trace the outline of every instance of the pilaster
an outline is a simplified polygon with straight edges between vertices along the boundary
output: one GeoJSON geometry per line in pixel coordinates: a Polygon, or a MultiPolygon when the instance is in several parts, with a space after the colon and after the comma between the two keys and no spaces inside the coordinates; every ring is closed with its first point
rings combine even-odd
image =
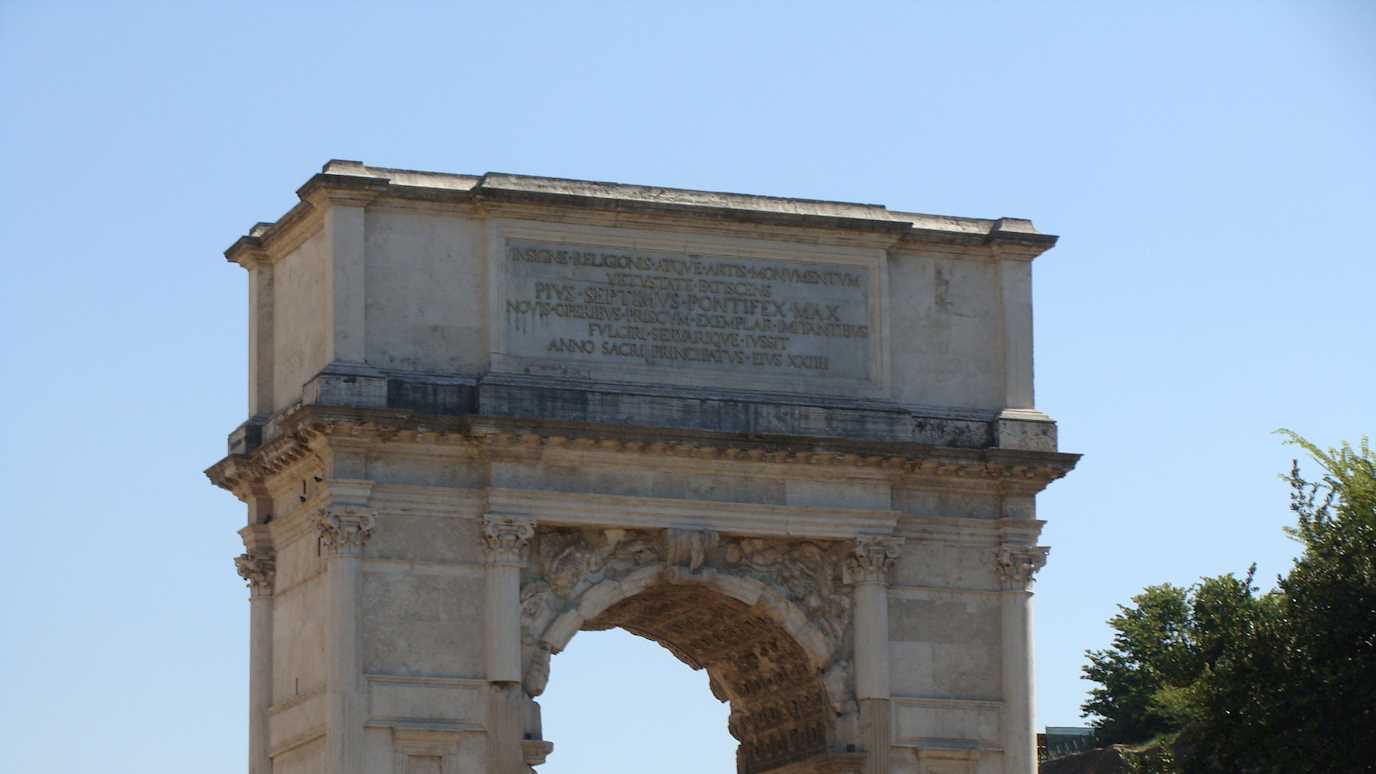
{"type": "Polygon", "coordinates": [[[309,193],[308,198],[313,206],[323,209],[323,225],[327,256],[326,281],[326,363],[342,363],[362,365],[366,359],[366,206],[377,196],[375,191],[319,188],[309,193]]]}
{"type": "Polygon", "coordinates": [[[1030,410],[1034,408],[1033,371],[1033,331],[1031,275],[1031,260],[1001,255],[998,264],[1001,307],[1003,350],[1002,356],[1004,376],[1004,408],[1030,410]]]}
{"type": "Polygon", "coordinates": [[[266,419],[274,410],[274,290],[274,264],[263,255],[256,254],[243,260],[243,265],[248,269],[249,279],[250,329],[249,334],[249,419],[266,419]]]}

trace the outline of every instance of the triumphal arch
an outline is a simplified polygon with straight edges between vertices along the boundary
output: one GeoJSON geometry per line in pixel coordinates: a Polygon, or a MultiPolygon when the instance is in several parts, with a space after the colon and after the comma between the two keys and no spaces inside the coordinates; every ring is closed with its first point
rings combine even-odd
{"type": "Polygon", "coordinates": [[[1056,242],[1024,220],[947,217],[892,211],[883,206],[731,194],[489,173],[481,176],[393,170],[334,160],[298,190],[299,202],[277,222],[257,224],[225,253],[249,273],[249,413],[208,476],[248,505],[238,566],[251,594],[250,765],[251,774],[523,774],[552,754],[559,730],[542,728],[538,700],[560,653],[580,631],[620,627],[661,644],[692,669],[706,670],[713,695],[728,704],[740,774],[839,772],[1029,773],[1035,770],[1029,586],[1045,559],[1034,496],[1077,460],[1057,451],[1056,425],[1033,405],[1031,261],[1056,242]]]}

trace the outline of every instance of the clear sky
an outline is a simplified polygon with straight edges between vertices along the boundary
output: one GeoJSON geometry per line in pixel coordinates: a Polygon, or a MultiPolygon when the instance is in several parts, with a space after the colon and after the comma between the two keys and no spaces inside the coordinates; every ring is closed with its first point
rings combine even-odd
{"type": "MultiPolygon", "coordinates": [[[[1039,724],[1078,724],[1083,650],[1107,643],[1106,617],[1144,585],[1258,567],[1263,580],[1285,570],[1296,549],[1279,530],[1290,518],[1280,473],[1293,455],[1270,431],[1287,425],[1326,445],[1376,429],[1372,229],[1376,192],[1376,6],[1368,3],[671,3],[365,3],[64,3],[0,1],[0,319],[3,323],[0,610],[0,770],[130,772],[245,771],[248,595],[232,569],[243,506],[201,476],[245,413],[246,280],[220,253],[255,221],[275,219],[295,202],[294,190],[332,156],[388,166],[480,173],[488,170],[888,204],[897,209],[987,217],[1026,216],[1063,241],[1035,264],[1038,406],[1058,419],[1063,449],[1086,454],[1078,469],[1040,499],[1052,559],[1038,581],[1037,697],[1039,724]]],[[[582,634],[556,662],[546,704],[546,735],[558,745],[546,773],[731,770],[725,715],[696,674],[653,645],[624,635],[582,634]]]]}

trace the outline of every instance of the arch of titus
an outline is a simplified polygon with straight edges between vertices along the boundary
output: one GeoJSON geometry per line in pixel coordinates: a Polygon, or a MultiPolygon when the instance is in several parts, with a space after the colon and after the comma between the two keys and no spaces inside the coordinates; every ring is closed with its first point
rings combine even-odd
{"type": "Polygon", "coordinates": [[[542,728],[538,701],[560,653],[580,631],[620,627],[661,644],[691,668],[706,670],[712,694],[729,705],[739,773],[1029,774],[1035,770],[1030,585],[1046,558],[1034,497],[1078,459],[1057,451],[1055,422],[1034,408],[1030,262],[1056,242],[1026,222],[899,213],[878,205],[777,198],[489,173],[481,176],[395,170],[333,160],[298,191],[300,201],[276,223],[259,223],[225,253],[249,273],[249,413],[208,476],[248,505],[238,569],[251,588],[250,763],[251,774],[524,774],[553,754],[559,730],[542,728]]]}

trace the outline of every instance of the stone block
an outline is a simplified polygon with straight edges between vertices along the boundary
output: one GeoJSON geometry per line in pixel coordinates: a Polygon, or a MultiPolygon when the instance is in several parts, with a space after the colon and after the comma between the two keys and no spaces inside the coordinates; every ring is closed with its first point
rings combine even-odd
{"type": "Polygon", "coordinates": [[[578,613],[586,620],[591,620],[625,596],[620,583],[615,581],[603,581],[584,592],[578,602],[578,613]]]}
{"type": "Polygon", "coordinates": [[[996,444],[999,448],[1051,452],[1057,451],[1057,428],[1055,422],[1039,412],[1007,410],[995,421],[996,444]]]}
{"type": "Polygon", "coordinates": [[[544,634],[542,639],[549,647],[551,651],[557,653],[563,650],[575,634],[581,629],[586,620],[575,610],[570,610],[556,618],[544,634]]]}

